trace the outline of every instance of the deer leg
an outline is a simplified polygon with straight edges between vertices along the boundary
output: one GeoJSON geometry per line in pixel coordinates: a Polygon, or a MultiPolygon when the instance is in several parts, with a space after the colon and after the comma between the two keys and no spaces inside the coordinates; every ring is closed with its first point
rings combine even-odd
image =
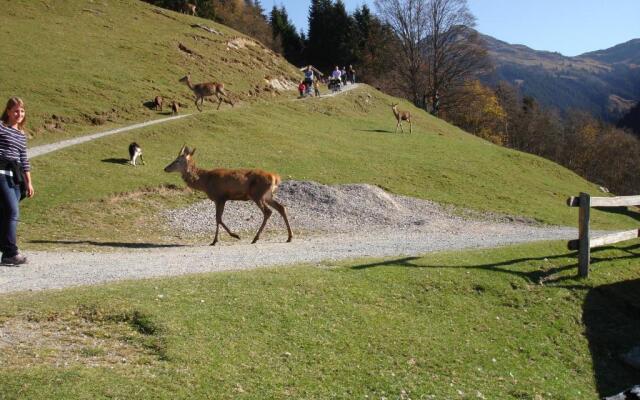
{"type": "Polygon", "coordinates": [[[203,98],[198,99],[200,98],[196,97],[195,104],[198,110],[201,111],[202,111],[202,110],[198,104],[198,100],[202,99],[203,98]]]}
{"type": "Polygon", "coordinates": [[[404,130],[402,125],[402,121],[400,121],[399,124],[401,129],[401,133],[404,133],[404,130]]]}
{"type": "Polygon", "coordinates": [[[292,238],[292,233],[288,219],[286,213],[286,211],[283,205],[276,201],[276,200],[272,198],[267,200],[266,199],[267,205],[268,204],[276,210],[283,218],[285,222],[287,228],[288,234],[288,238],[287,242],[291,242],[292,238]]]}
{"type": "Polygon", "coordinates": [[[411,120],[409,120],[410,128],[410,135],[412,132],[412,124],[411,120]]]}
{"type": "Polygon", "coordinates": [[[238,235],[230,231],[230,229],[223,223],[222,218],[223,213],[226,202],[224,201],[215,202],[216,206],[216,230],[214,240],[211,244],[212,246],[216,244],[218,240],[219,225],[223,227],[229,235],[237,239],[241,239],[238,235]]]}
{"type": "Polygon", "coordinates": [[[218,111],[220,107],[222,102],[222,97],[218,96],[217,96],[219,103],[218,101],[218,105],[217,109],[218,111]]]}
{"type": "Polygon", "coordinates": [[[252,244],[256,243],[259,238],[261,233],[265,226],[268,220],[272,213],[271,209],[269,209],[266,205],[263,200],[258,200],[260,201],[256,201],[256,203],[263,213],[264,218],[263,221],[252,242],[252,244]]]}
{"type": "Polygon", "coordinates": [[[398,127],[400,124],[400,122],[398,122],[396,126],[395,134],[396,132],[397,134],[398,127]]]}

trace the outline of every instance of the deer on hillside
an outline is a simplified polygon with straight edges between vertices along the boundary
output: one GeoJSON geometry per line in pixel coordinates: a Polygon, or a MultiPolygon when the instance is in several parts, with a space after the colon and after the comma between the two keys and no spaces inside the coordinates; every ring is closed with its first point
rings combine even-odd
{"type": "Polygon", "coordinates": [[[252,200],[259,207],[263,214],[263,221],[252,242],[256,243],[272,212],[269,206],[275,209],[283,218],[287,228],[288,236],[287,243],[292,241],[292,233],[284,206],[273,198],[274,193],[281,181],[279,175],[256,169],[229,169],[219,168],[211,170],[197,169],[193,156],[195,149],[191,150],[184,145],[175,160],[164,168],[164,172],[180,172],[184,181],[191,188],[205,192],[210,200],[214,201],[216,208],[216,229],[214,239],[210,245],[215,245],[218,241],[219,226],[223,227],[232,238],[241,239],[238,235],[230,231],[228,227],[222,222],[222,216],[226,202],[231,200],[246,201],[252,200]]]}
{"type": "Polygon", "coordinates": [[[192,3],[186,2],[183,5],[182,9],[183,13],[194,16],[196,16],[196,5],[192,3]]]}
{"type": "Polygon", "coordinates": [[[404,131],[402,125],[402,121],[406,121],[409,122],[410,128],[410,133],[412,133],[412,127],[411,116],[410,112],[406,111],[399,111],[397,107],[397,103],[393,104],[391,104],[392,110],[396,118],[397,122],[395,133],[397,133],[398,125],[401,129],[402,133],[404,133],[404,131]]]}
{"type": "Polygon", "coordinates": [[[163,98],[160,96],[156,96],[154,100],[154,107],[156,111],[162,111],[163,102],[163,98]]]}
{"type": "Polygon", "coordinates": [[[172,101],[171,105],[172,115],[177,115],[179,112],[179,105],[176,101],[172,101]]]}
{"type": "Polygon", "coordinates": [[[192,84],[190,76],[190,72],[178,81],[184,83],[193,91],[196,97],[195,104],[199,111],[202,111],[198,103],[199,99],[202,106],[205,97],[214,96],[218,99],[218,111],[222,102],[223,101],[233,107],[234,103],[227,98],[227,95],[224,89],[224,84],[215,82],[192,84]]]}

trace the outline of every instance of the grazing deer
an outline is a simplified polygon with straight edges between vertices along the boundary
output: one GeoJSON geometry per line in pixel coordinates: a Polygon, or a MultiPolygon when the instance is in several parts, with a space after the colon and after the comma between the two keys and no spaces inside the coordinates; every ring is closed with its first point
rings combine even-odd
{"type": "Polygon", "coordinates": [[[402,125],[402,121],[408,121],[410,126],[410,133],[412,133],[412,129],[411,116],[410,112],[406,111],[399,111],[397,108],[397,103],[393,104],[391,104],[392,110],[397,120],[397,123],[395,132],[396,134],[399,125],[403,134],[404,132],[402,125]]]}
{"type": "Polygon", "coordinates": [[[268,205],[278,211],[283,218],[287,228],[288,234],[287,243],[292,241],[292,233],[284,207],[272,197],[280,181],[279,175],[256,169],[225,169],[221,168],[210,170],[204,170],[196,167],[193,157],[196,149],[190,150],[184,145],[180,151],[177,158],[164,169],[165,172],[180,172],[188,187],[205,192],[210,200],[214,201],[216,208],[216,227],[215,236],[211,245],[215,245],[218,241],[219,226],[223,227],[233,238],[240,239],[238,235],[230,231],[228,227],[222,222],[222,216],[226,202],[232,200],[244,201],[253,200],[263,213],[263,221],[252,242],[256,243],[272,212],[268,205]]]}
{"type": "Polygon", "coordinates": [[[176,101],[172,101],[171,105],[172,115],[177,115],[179,112],[179,106],[177,102],[176,101]]]}
{"type": "Polygon", "coordinates": [[[158,111],[162,111],[163,102],[163,98],[160,96],[156,96],[154,100],[154,106],[157,112],[158,111]]]}
{"type": "Polygon", "coordinates": [[[194,16],[196,16],[196,4],[185,2],[182,9],[183,11],[183,13],[194,16]]]}
{"type": "Polygon", "coordinates": [[[234,107],[234,103],[227,99],[227,95],[224,89],[224,84],[215,82],[192,84],[190,76],[190,72],[178,81],[185,83],[194,93],[196,97],[195,104],[199,111],[202,111],[197,101],[200,100],[200,105],[202,105],[205,97],[214,96],[219,100],[217,109],[219,109],[222,101],[234,107]]]}

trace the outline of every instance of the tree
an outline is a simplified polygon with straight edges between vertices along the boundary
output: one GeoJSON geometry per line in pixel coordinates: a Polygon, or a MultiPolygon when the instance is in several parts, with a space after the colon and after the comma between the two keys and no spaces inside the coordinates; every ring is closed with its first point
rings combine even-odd
{"type": "Polygon", "coordinates": [[[400,90],[408,95],[415,105],[421,105],[422,94],[427,90],[427,80],[425,76],[427,64],[427,55],[423,48],[430,30],[428,24],[427,0],[375,0],[375,5],[379,16],[392,30],[398,39],[400,47],[394,52],[398,61],[396,70],[400,78],[395,84],[400,90]]]}
{"type": "Polygon", "coordinates": [[[486,52],[480,40],[478,33],[471,29],[475,24],[475,19],[468,9],[467,0],[376,0],[375,3],[379,14],[383,20],[390,25],[399,39],[401,60],[398,66],[407,93],[416,105],[426,109],[429,101],[434,105],[437,92],[443,97],[443,107],[452,106],[457,102],[464,102],[465,98],[447,96],[456,92],[456,88],[471,81],[488,67],[486,52]]]}
{"type": "Polygon", "coordinates": [[[295,27],[289,19],[288,15],[284,7],[279,8],[274,6],[271,12],[269,21],[271,28],[273,41],[276,45],[275,49],[280,50],[285,58],[291,63],[299,66],[303,64],[303,40],[296,31],[295,27]]]}

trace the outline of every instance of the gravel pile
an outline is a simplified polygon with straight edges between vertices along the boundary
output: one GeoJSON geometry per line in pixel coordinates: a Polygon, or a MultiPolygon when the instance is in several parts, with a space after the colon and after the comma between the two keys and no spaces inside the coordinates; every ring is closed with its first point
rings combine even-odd
{"type": "MultiPolygon", "coordinates": [[[[357,184],[329,186],[307,181],[286,181],[281,184],[276,193],[276,199],[286,207],[291,227],[295,231],[330,233],[366,232],[372,229],[442,229],[444,225],[459,224],[464,219],[449,214],[445,209],[436,203],[424,200],[390,194],[378,187],[366,184],[357,184]]],[[[215,204],[208,199],[185,208],[168,211],[164,215],[172,228],[185,233],[213,233],[215,229],[215,204]]],[[[262,213],[253,202],[230,201],[226,204],[223,220],[232,230],[253,232],[258,228],[263,218],[262,213]]],[[[283,220],[275,211],[265,229],[285,229],[283,220]]]]}

